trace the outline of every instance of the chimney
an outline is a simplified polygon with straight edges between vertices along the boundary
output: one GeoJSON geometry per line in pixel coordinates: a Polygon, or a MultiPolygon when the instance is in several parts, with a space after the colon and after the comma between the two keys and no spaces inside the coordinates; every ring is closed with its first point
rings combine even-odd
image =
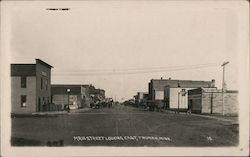
{"type": "Polygon", "coordinates": [[[215,87],[215,81],[216,80],[212,79],[210,85],[210,87],[215,87]]]}
{"type": "Polygon", "coordinates": [[[180,87],[180,81],[178,79],[178,85],[176,86],[180,87]]]}

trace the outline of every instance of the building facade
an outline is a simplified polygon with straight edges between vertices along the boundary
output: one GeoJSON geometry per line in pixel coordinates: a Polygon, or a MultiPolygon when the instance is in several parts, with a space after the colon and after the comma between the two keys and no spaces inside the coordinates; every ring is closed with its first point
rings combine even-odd
{"type": "Polygon", "coordinates": [[[166,104],[166,108],[169,109],[187,109],[188,107],[188,90],[190,90],[194,88],[189,88],[173,87],[174,88],[166,86],[165,88],[164,95],[164,100],[166,104]]]}
{"type": "Polygon", "coordinates": [[[77,109],[85,107],[91,107],[91,103],[93,103],[94,99],[97,99],[101,101],[103,100],[104,102],[105,98],[105,90],[101,89],[96,89],[94,86],[90,85],[79,85],[61,84],[55,84],[51,86],[51,94],[52,102],[57,105],[56,106],[62,110],[64,109],[66,105],[69,105],[70,109],[77,109]]]}
{"type": "Polygon", "coordinates": [[[43,61],[39,59],[36,59],[36,64],[11,64],[11,103],[12,107],[11,111],[13,114],[24,113],[28,113],[46,111],[50,108],[51,98],[50,100],[51,90],[51,70],[52,66],[43,61]]]}
{"type": "Polygon", "coordinates": [[[148,98],[148,93],[144,92],[137,92],[137,95],[134,96],[135,100],[135,102],[137,105],[138,106],[146,106],[147,104],[146,105],[148,98]]]}
{"type": "Polygon", "coordinates": [[[149,91],[150,99],[153,100],[164,100],[164,91],[166,87],[173,88],[191,88],[208,87],[215,87],[215,80],[209,81],[202,81],[184,80],[173,80],[170,78],[168,79],[152,79],[149,83],[149,91]]]}
{"type": "Polygon", "coordinates": [[[217,90],[216,88],[199,88],[188,91],[188,102],[192,113],[196,113],[213,114],[222,114],[224,111],[224,114],[233,115],[237,115],[238,113],[238,93],[237,91],[227,90],[223,94],[221,90],[217,90]]]}
{"type": "Polygon", "coordinates": [[[159,104],[160,107],[176,109],[178,108],[187,109],[188,107],[187,99],[188,99],[187,95],[187,91],[191,89],[193,89],[201,87],[206,87],[210,88],[215,87],[215,80],[207,81],[203,81],[183,80],[172,80],[171,78],[167,79],[161,79],[163,78],[159,79],[152,79],[149,83],[148,88],[149,86],[149,102],[156,104],[159,104]]]}
{"type": "Polygon", "coordinates": [[[65,109],[66,105],[69,105],[70,109],[77,109],[89,106],[89,98],[88,89],[86,85],[76,85],[59,84],[55,85],[52,85],[51,88],[51,98],[53,103],[61,110],[65,109]]]}

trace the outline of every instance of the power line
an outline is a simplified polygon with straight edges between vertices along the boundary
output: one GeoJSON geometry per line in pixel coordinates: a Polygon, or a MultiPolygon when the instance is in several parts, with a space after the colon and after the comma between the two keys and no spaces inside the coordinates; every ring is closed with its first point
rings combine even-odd
{"type": "Polygon", "coordinates": [[[209,64],[204,64],[188,65],[175,66],[161,67],[150,67],[138,68],[134,68],[118,69],[113,68],[115,69],[74,69],[62,70],[60,71],[61,70],[56,70],[56,72],[103,72],[107,71],[105,72],[121,71],[125,71],[142,70],[151,70],[160,69],[173,68],[177,68],[197,66],[209,66],[218,65],[221,63],[207,63],[209,64]]]}
{"type": "Polygon", "coordinates": [[[137,74],[150,73],[154,73],[168,71],[177,71],[186,70],[199,69],[211,67],[215,67],[221,65],[216,63],[211,63],[209,64],[190,65],[179,66],[163,67],[157,67],[143,68],[139,68],[121,69],[116,69],[118,70],[112,69],[107,70],[109,69],[102,70],[96,69],[98,71],[92,70],[94,71],[89,70],[85,70],[81,71],[80,70],[72,71],[56,71],[55,70],[54,75],[59,75],[63,76],[67,75],[80,76],[87,76],[106,75],[116,75],[133,74],[137,74]]]}

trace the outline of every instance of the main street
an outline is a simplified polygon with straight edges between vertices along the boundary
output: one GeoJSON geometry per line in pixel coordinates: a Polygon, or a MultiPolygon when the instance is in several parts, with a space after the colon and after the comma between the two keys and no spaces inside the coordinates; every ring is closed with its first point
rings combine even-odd
{"type": "Polygon", "coordinates": [[[52,116],[30,117],[24,117],[12,118],[12,141],[13,145],[54,145],[61,144],[65,146],[233,146],[238,144],[238,124],[232,122],[192,115],[168,113],[164,112],[158,112],[144,111],[141,109],[119,105],[110,108],[94,109],[80,113],[72,113],[52,116]]]}

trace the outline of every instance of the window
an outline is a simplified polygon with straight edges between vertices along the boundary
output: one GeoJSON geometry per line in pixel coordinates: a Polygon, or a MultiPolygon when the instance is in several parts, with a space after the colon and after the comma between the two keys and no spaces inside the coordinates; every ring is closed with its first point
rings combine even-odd
{"type": "Polygon", "coordinates": [[[41,89],[43,89],[43,78],[41,78],[41,89]]]}
{"type": "Polygon", "coordinates": [[[27,79],[27,77],[22,76],[21,79],[21,88],[26,88],[27,84],[26,85],[27,79]]]}
{"type": "Polygon", "coordinates": [[[48,88],[48,81],[49,80],[45,79],[45,88],[46,92],[48,88]]]}
{"type": "Polygon", "coordinates": [[[27,105],[27,96],[25,95],[21,95],[21,107],[26,107],[27,105]]]}

